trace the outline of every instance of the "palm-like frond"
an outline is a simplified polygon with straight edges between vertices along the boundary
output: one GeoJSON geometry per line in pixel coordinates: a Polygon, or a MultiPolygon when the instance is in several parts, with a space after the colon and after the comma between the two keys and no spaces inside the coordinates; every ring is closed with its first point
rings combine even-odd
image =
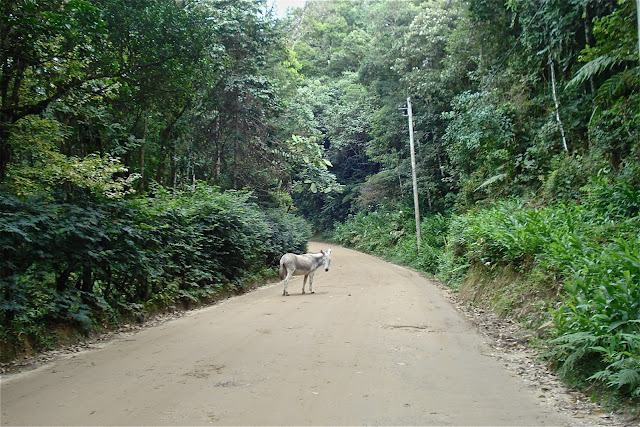
{"type": "Polygon", "coordinates": [[[625,59],[618,57],[613,57],[609,55],[601,55],[587,63],[579,69],[574,78],[569,81],[567,87],[578,85],[583,83],[591,78],[601,74],[603,72],[623,62],[625,59]]]}
{"type": "Polygon", "coordinates": [[[504,180],[507,176],[507,174],[505,173],[500,173],[488,179],[475,189],[474,191],[477,191],[494,183],[500,180],[504,180]]]}
{"type": "Polygon", "coordinates": [[[626,69],[614,75],[603,83],[597,91],[596,98],[600,103],[606,103],[619,97],[629,92],[632,88],[637,87],[640,81],[640,67],[636,67],[632,68],[626,69]]]}

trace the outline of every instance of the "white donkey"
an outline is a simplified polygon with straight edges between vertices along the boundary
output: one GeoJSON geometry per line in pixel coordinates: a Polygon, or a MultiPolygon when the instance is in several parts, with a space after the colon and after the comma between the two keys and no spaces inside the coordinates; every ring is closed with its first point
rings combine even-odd
{"type": "Polygon", "coordinates": [[[310,293],[314,293],[312,289],[313,276],[317,268],[324,264],[325,271],[329,271],[331,248],[319,253],[309,253],[300,255],[291,253],[287,253],[281,257],[280,262],[279,276],[281,280],[284,279],[284,285],[283,296],[289,296],[287,289],[289,280],[293,275],[304,275],[302,290],[303,295],[305,292],[305,285],[308,277],[309,279],[309,289],[310,293]]]}

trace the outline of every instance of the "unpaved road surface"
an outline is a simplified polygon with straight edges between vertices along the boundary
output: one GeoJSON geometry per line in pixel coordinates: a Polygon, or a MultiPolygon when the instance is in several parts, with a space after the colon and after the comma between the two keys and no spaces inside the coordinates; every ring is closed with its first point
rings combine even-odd
{"type": "MultiPolygon", "coordinates": [[[[3,376],[1,388],[1,425],[466,425],[577,425],[577,420],[540,400],[540,393],[505,368],[473,326],[462,316],[431,281],[412,271],[348,249],[334,247],[330,272],[317,271],[313,294],[300,295],[302,280],[299,276],[289,284],[290,297],[282,297],[282,284],[267,286],[154,327],[121,336],[96,348],[64,357],[30,371],[3,376]]],[[[318,251],[321,246],[312,242],[309,251],[318,251]]]]}

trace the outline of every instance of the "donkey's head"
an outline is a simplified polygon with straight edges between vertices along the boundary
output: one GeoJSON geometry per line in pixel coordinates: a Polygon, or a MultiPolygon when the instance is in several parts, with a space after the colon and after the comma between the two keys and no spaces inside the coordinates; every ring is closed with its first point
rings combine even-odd
{"type": "Polygon", "coordinates": [[[330,256],[331,252],[331,248],[328,248],[326,251],[322,250],[321,251],[321,252],[323,256],[322,258],[324,265],[325,272],[326,271],[330,270],[329,269],[331,258],[330,256]]]}

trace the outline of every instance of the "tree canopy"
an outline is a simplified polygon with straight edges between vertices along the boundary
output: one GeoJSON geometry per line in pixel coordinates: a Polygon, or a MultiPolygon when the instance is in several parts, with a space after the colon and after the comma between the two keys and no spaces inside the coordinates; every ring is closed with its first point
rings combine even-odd
{"type": "Polygon", "coordinates": [[[406,203],[410,200],[407,128],[401,109],[409,96],[414,104],[420,190],[424,211],[444,212],[511,195],[544,194],[551,198],[565,194],[548,182],[565,157],[579,158],[584,175],[609,167],[614,173],[638,157],[638,73],[633,1],[503,2],[489,0],[369,1],[312,1],[283,19],[272,16],[267,3],[259,0],[124,1],[29,1],[3,2],[1,18],[2,40],[0,178],[20,194],[51,188],[56,181],[82,186],[83,177],[60,171],[86,166],[119,185],[118,195],[147,190],[155,183],[177,189],[201,180],[225,189],[250,189],[267,205],[291,193],[305,215],[321,209],[325,227],[373,203],[406,203]],[[308,159],[318,155],[325,161],[316,164],[308,159]]]}

